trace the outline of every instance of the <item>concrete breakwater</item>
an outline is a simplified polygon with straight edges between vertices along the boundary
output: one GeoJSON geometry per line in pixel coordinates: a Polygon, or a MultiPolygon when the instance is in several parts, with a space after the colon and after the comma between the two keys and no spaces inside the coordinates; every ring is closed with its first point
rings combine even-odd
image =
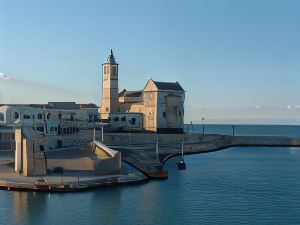
{"type": "MultiPolygon", "coordinates": [[[[166,134],[144,133],[105,133],[104,138],[104,144],[114,150],[120,151],[122,156],[122,160],[131,165],[143,173],[143,175],[121,175],[104,177],[102,176],[97,177],[93,176],[81,175],[79,180],[79,173],[69,174],[64,174],[64,176],[44,176],[47,181],[43,183],[36,183],[38,177],[25,177],[13,172],[13,168],[8,165],[0,165],[1,174],[0,179],[0,188],[12,190],[16,189],[19,190],[44,191],[53,192],[66,192],[79,191],[109,185],[116,185],[128,183],[135,183],[145,181],[148,179],[164,179],[168,178],[168,172],[163,169],[164,163],[170,158],[181,154],[182,142],[185,155],[205,153],[233,147],[262,146],[285,147],[300,147],[300,138],[295,137],[273,136],[239,136],[217,135],[187,134],[166,134]],[[157,144],[159,148],[156,148],[157,144]]],[[[7,164],[5,161],[3,164],[7,164]]]]}
{"type": "Polygon", "coordinates": [[[295,137],[273,136],[238,136],[216,135],[188,134],[118,134],[117,137],[107,134],[105,139],[107,144],[113,149],[120,151],[122,154],[122,159],[142,172],[150,179],[167,178],[169,174],[163,168],[164,163],[170,158],[176,156],[181,155],[181,151],[182,143],[184,143],[183,147],[185,155],[204,153],[220,150],[232,147],[264,146],[281,147],[300,147],[300,138],[295,137]],[[159,150],[157,156],[156,147],[156,143],[158,139],[159,150]]]}

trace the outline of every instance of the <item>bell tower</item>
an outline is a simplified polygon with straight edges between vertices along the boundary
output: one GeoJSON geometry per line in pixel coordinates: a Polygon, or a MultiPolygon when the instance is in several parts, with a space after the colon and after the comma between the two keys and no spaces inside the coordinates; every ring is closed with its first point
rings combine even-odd
{"type": "Polygon", "coordinates": [[[101,114],[101,118],[103,119],[107,119],[109,115],[110,112],[118,112],[119,110],[118,97],[118,65],[115,60],[113,53],[113,51],[111,50],[106,63],[102,64],[102,95],[101,114]]]}

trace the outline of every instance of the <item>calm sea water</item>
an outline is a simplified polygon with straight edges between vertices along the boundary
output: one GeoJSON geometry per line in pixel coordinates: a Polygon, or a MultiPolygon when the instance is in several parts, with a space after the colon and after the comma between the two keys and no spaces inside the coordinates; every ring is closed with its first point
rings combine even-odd
{"type": "MultiPolygon", "coordinates": [[[[81,224],[118,224],[122,225],[147,224],[172,224],[176,225],[189,224],[300,224],[300,148],[247,148],[233,148],[217,152],[190,156],[186,156],[187,171],[177,171],[176,166],[178,158],[170,159],[164,167],[169,171],[169,179],[162,181],[151,181],[142,185],[113,187],[81,193],[63,194],[55,194],[0,191],[0,224],[29,224],[38,225],[47,224],[51,225],[62,224],[68,225],[81,224]]],[[[277,135],[292,134],[296,137],[299,127],[291,127],[291,131],[285,127],[277,135]]]]}

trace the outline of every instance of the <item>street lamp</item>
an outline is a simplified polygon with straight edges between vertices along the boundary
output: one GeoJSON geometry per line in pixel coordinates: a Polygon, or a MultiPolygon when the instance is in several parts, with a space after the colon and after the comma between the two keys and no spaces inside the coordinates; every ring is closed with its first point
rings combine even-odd
{"type": "Polygon", "coordinates": [[[202,119],[202,134],[204,135],[205,132],[204,123],[205,118],[203,116],[202,119]]]}

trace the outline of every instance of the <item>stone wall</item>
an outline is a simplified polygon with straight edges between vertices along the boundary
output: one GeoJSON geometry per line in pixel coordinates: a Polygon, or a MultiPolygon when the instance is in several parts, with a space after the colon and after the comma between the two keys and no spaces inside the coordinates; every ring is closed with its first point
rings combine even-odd
{"type": "Polygon", "coordinates": [[[24,137],[23,142],[23,166],[22,170],[24,176],[37,176],[46,175],[46,163],[44,155],[44,153],[35,153],[34,146],[34,140],[32,139],[25,139],[24,137]]]}

